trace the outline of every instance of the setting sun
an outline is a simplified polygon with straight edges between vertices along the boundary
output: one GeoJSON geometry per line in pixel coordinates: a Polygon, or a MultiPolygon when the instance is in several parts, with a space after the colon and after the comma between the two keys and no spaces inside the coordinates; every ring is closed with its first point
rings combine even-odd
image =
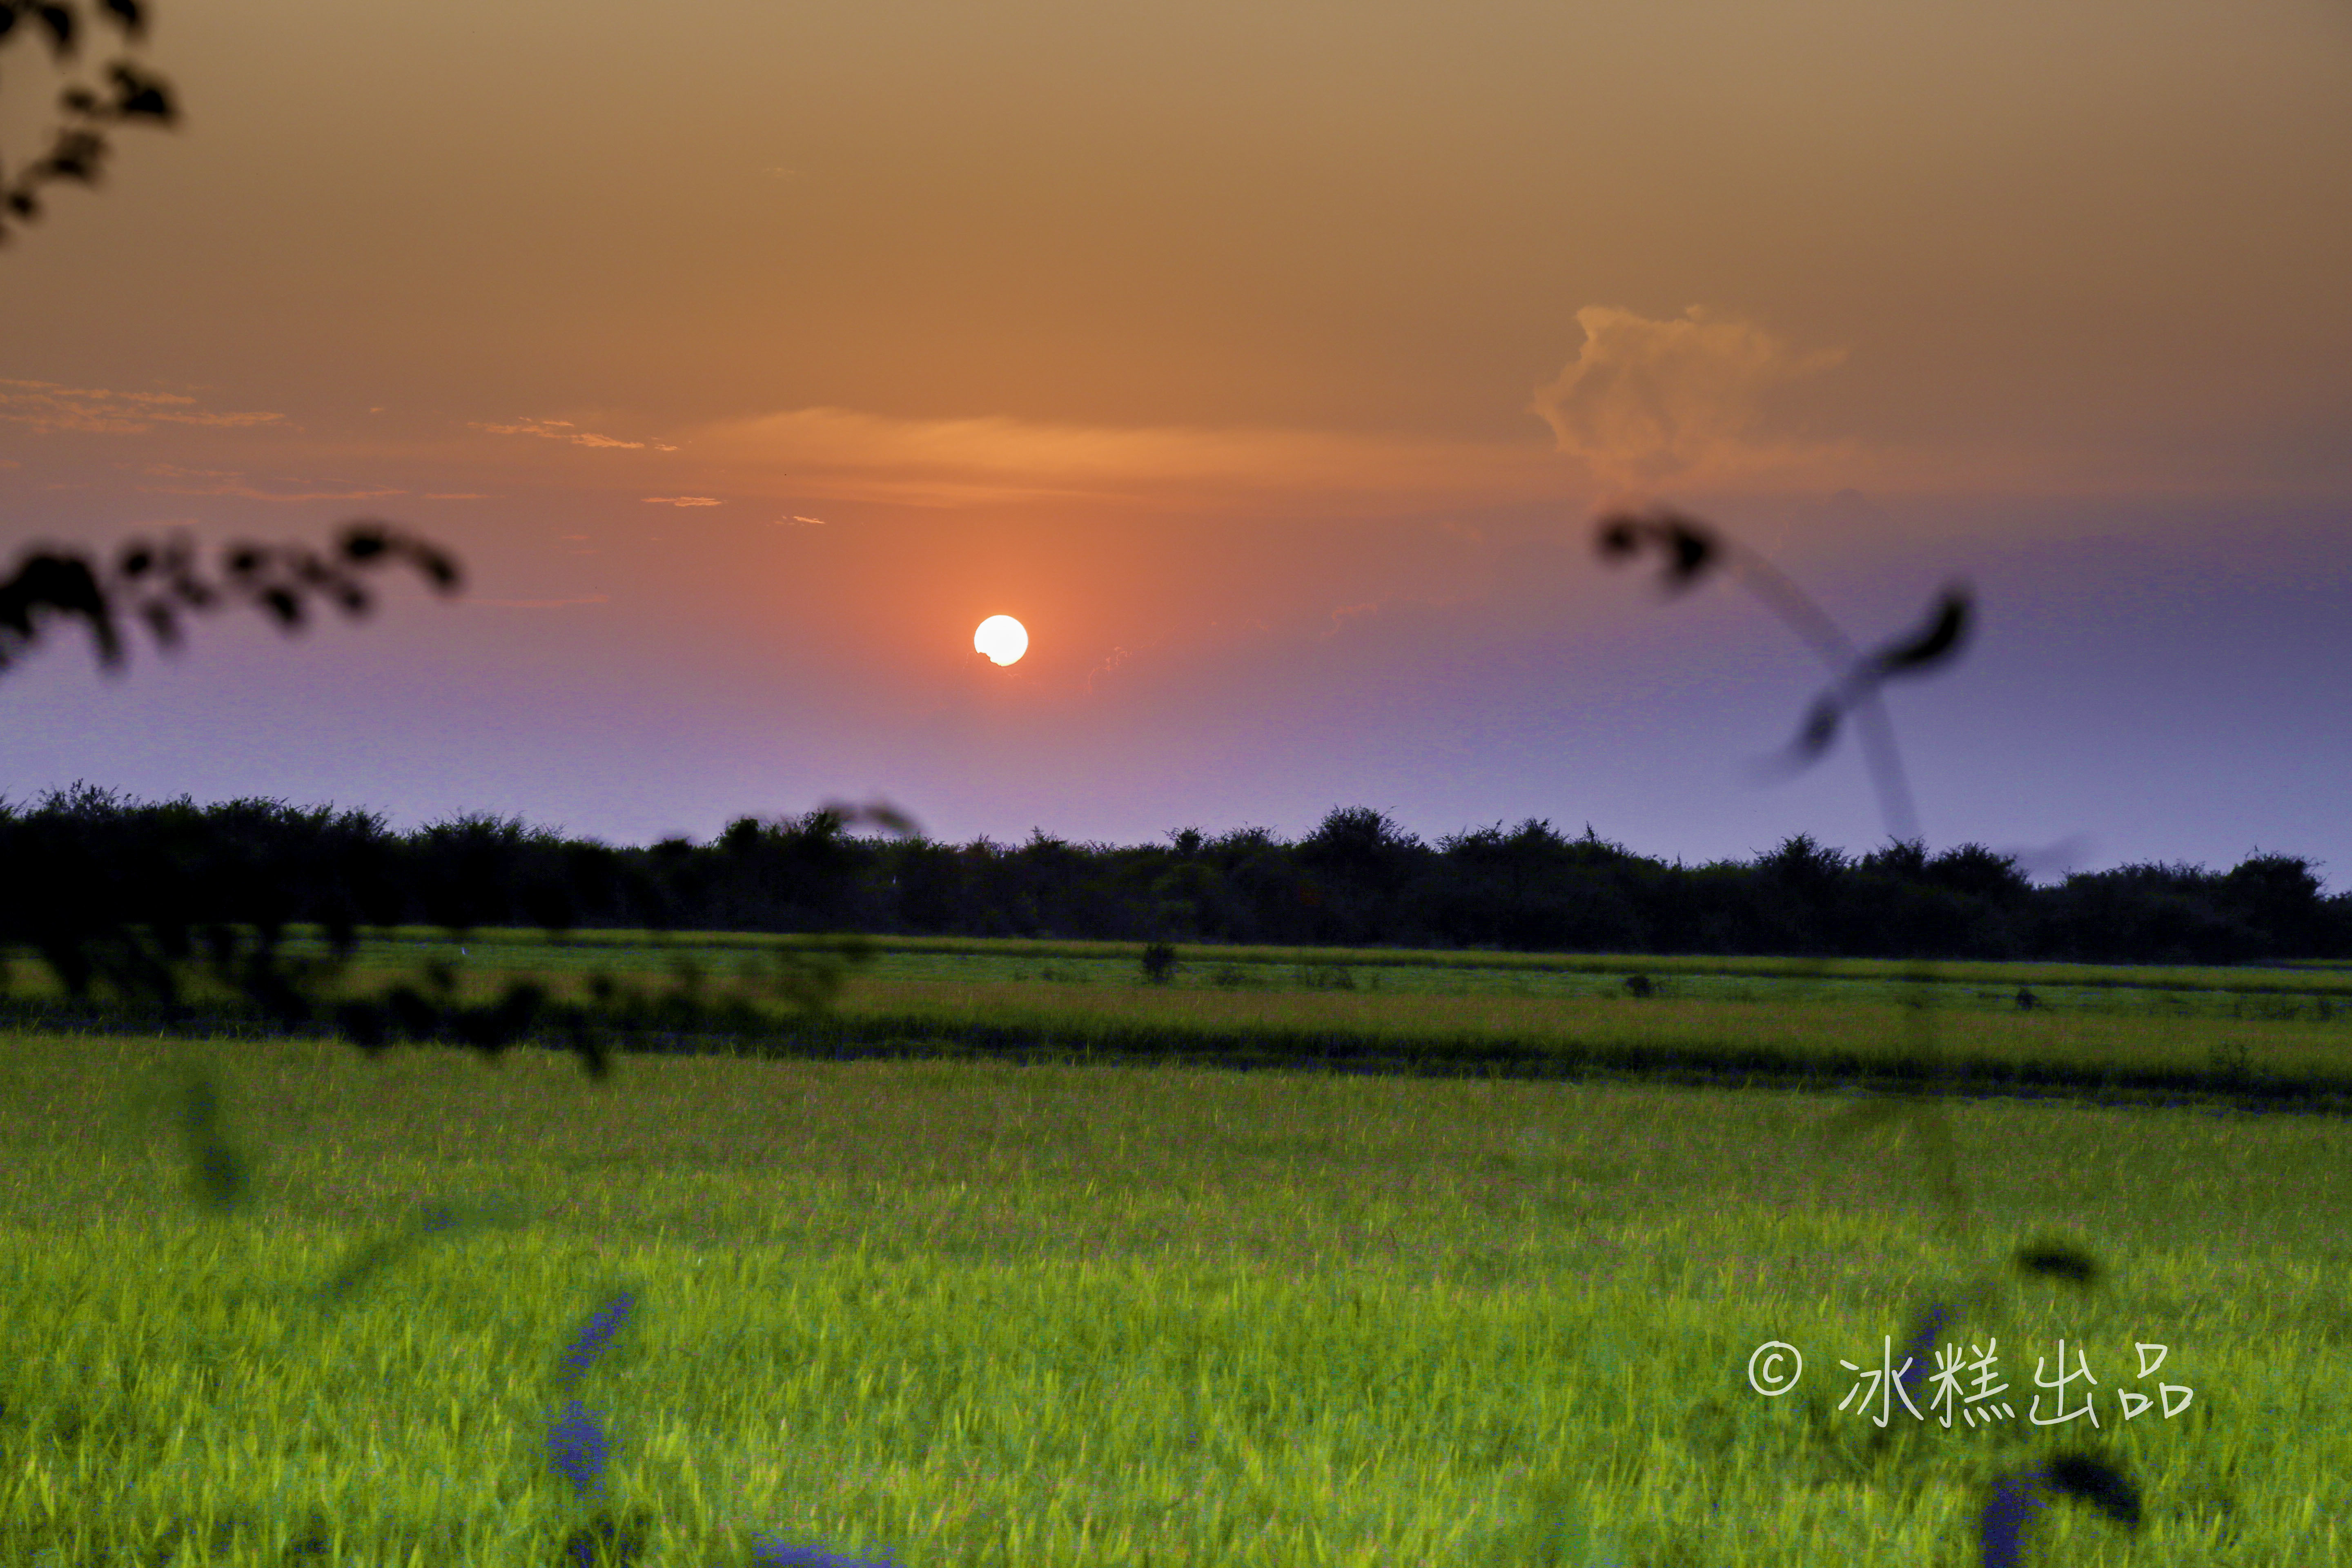
{"type": "Polygon", "coordinates": [[[1021,622],[1011,616],[994,615],[982,621],[975,631],[973,641],[975,648],[998,666],[1009,666],[1019,660],[1026,652],[1029,643],[1028,633],[1021,622]]]}

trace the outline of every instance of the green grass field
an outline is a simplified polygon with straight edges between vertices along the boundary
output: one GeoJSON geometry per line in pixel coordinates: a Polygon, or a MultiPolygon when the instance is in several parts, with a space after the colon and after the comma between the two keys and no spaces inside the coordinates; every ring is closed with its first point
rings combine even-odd
{"type": "MultiPolygon", "coordinates": [[[[2069,1505],[2036,1519],[2030,1562],[2130,1565],[2332,1562],[2352,1549],[2348,1123],[2336,1118],[1992,1100],[1943,1105],[1965,1207],[1940,1203],[1909,1122],[1831,1142],[1850,1097],[1792,1090],[992,1063],[629,1056],[598,1086],[566,1055],[404,1047],[373,1062],[334,1042],[175,1040],[0,1035],[0,1268],[10,1321],[0,1372],[0,1563],[556,1564],[564,1537],[601,1510],[642,1528],[645,1568],[750,1563],[754,1533],[911,1568],[954,1564],[1971,1564],[1990,1481],[2068,1447],[2109,1456],[2143,1492],[2137,1533],[2069,1505]],[[1890,1343],[1895,1363],[1930,1304],[1957,1306],[1969,1390],[1989,1341],[2011,1416],[1983,1426],[1838,1410],[1890,1343]],[[550,1463],[559,1349],[622,1289],[637,1309],[576,1391],[611,1441],[594,1510],[550,1463]],[[248,1156],[250,1194],[226,1215],[197,1204],[171,1071],[201,1062],[219,1091],[212,1134],[248,1156]],[[2089,1286],[2020,1272],[2012,1253],[2039,1241],[2080,1247],[2101,1266],[2089,1286]],[[1749,1385],[1750,1354],[1777,1340],[1805,1357],[1798,1390],[1769,1399],[1749,1385]],[[2083,1381],[2053,1394],[2060,1343],[2088,1364],[2099,1426],[2034,1424],[2083,1405],[2083,1381]],[[2160,1400],[2126,1422],[2118,1390],[2160,1400]],[[2137,1343],[2168,1347],[2142,1377],[2137,1343]],[[2162,1385],[2193,1391],[2168,1417],[2162,1385]]],[[[1601,1027],[1884,1036],[1901,1021],[1885,972],[1812,978],[1635,960],[1664,993],[1628,1001],[1613,962],[1360,962],[1347,992],[1288,955],[1192,957],[1169,988],[1138,984],[1132,953],[940,945],[883,954],[842,1007],[976,1009],[1004,1019],[1226,1008],[1218,1028],[1301,1008],[1353,1029],[1601,1027]],[[1263,986],[1215,983],[1214,964],[1262,965],[1263,986]]],[[[1953,1037],[2065,1025],[2105,1049],[2204,1055],[2231,1038],[2265,1061],[2342,1049],[2346,1022],[2251,1016],[2211,984],[2114,985],[2109,972],[2031,1015],[1964,996],[2022,983],[2005,974],[1946,980],[1937,1016],[1953,1037]],[[2159,989],[2190,994],[2189,1016],[2097,1004],[2159,989]]],[[[468,940],[468,969],[557,974],[574,954],[468,940]]],[[[2314,971],[2277,981],[2305,1005],[2346,977],[2314,971]]]]}

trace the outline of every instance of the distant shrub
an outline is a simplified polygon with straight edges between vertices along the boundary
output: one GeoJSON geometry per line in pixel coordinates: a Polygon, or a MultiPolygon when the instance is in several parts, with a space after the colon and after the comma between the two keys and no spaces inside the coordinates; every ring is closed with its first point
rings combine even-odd
{"type": "Polygon", "coordinates": [[[1172,944],[1162,942],[1150,943],[1143,948],[1139,962],[1145,982],[1156,984],[1170,984],[1178,966],[1177,954],[1172,944]]]}
{"type": "Polygon", "coordinates": [[[1297,964],[1294,971],[1294,982],[1302,989],[1316,990],[1352,991],[1356,989],[1356,982],[1352,971],[1345,965],[1328,961],[1297,964]]]}

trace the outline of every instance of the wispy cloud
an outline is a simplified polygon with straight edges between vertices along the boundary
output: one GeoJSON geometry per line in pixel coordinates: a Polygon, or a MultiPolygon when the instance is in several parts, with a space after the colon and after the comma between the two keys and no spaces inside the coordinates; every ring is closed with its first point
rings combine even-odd
{"type": "Polygon", "coordinates": [[[422,499],[436,500],[466,500],[488,499],[488,494],[483,492],[454,492],[448,493],[428,492],[422,499]]]}
{"type": "Polygon", "coordinates": [[[526,419],[515,424],[498,424],[469,422],[469,427],[492,434],[530,436],[594,448],[645,449],[648,447],[664,452],[676,451],[677,447],[661,443],[624,439],[578,429],[568,420],[526,419]]]}
{"type": "Polygon", "coordinates": [[[193,396],[160,393],[120,393],[98,388],[75,388],[47,382],[0,378],[0,419],[26,425],[43,434],[66,433],[145,434],[158,423],[217,427],[247,427],[276,424],[285,418],[281,414],[264,412],[217,412],[202,409],[193,396]]]}
{"type": "Polygon", "coordinates": [[[1034,421],[999,416],[928,419],[898,418],[833,407],[814,407],[707,427],[693,434],[697,460],[729,487],[749,492],[945,507],[1048,498],[1118,500],[1160,509],[1257,496],[1293,510],[1330,502],[1357,511],[1557,498],[1572,489],[1556,460],[1538,443],[1459,441],[1402,435],[1256,427],[1112,426],[1034,421]]]}
{"type": "Polygon", "coordinates": [[[1327,637],[1337,636],[1349,622],[1377,614],[1384,607],[1385,601],[1371,601],[1335,606],[1328,613],[1330,626],[1322,635],[1327,637]]]}
{"type": "Polygon", "coordinates": [[[716,498],[691,496],[651,497],[643,498],[646,502],[651,504],[661,504],[682,508],[715,506],[722,503],[716,498]]]}
{"type": "Polygon", "coordinates": [[[1680,320],[1650,320],[1622,309],[1590,305],[1576,313],[1586,341],[1558,379],[1536,391],[1530,409],[1552,426],[1559,451],[1580,459],[1603,485],[1636,489],[1675,479],[1728,478],[1811,461],[1836,449],[1759,438],[1762,395],[1777,385],[1834,366],[1846,357],[1839,348],[1800,353],[1759,326],[1693,305],[1680,320]]]}
{"type": "MultiPolygon", "coordinates": [[[[267,489],[247,482],[245,474],[235,471],[188,468],[173,465],[156,464],[143,466],[141,471],[150,477],[178,482],[160,484],[141,484],[137,488],[144,493],[179,495],[215,495],[269,501],[303,502],[327,500],[345,501],[384,499],[408,493],[402,489],[267,489]]],[[[281,479],[280,485],[315,485],[317,481],[281,479]]]]}
{"type": "Polygon", "coordinates": [[[772,520],[778,526],[829,526],[824,520],[795,514],[793,514],[772,520]]]}

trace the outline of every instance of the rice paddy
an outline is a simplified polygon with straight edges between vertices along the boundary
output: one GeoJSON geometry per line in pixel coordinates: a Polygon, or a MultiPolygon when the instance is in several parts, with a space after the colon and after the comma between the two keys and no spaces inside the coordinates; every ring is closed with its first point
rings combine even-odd
{"type": "MultiPolygon", "coordinates": [[[[1943,964],[1918,970],[1882,962],[1217,948],[1181,949],[1165,984],[1143,982],[1136,944],[898,939],[867,944],[853,982],[817,1019],[763,990],[762,976],[779,955],[824,944],[808,939],[598,932],[550,941],[537,932],[398,933],[362,942],[337,994],[374,995],[427,965],[446,965],[455,1000],[479,1005],[526,981],[557,1003],[583,1002],[601,975],[657,994],[688,977],[698,996],[740,1005],[737,1022],[756,1026],[761,1054],[837,1056],[876,1049],[1244,1066],[1351,1065],[1385,1070],[1503,1071],[1536,1076],[1601,1071],[1639,1078],[1675,1068],[1703,1079],[1895,1087],[1920,1043],[1910,1016],[1922,997],[1937,1016],[1939,1054],[1974,1092],[2040,1087],[2167,1101],[2260,1088],[2279,1102],[2352,1104],[2352,973],[2328,964],[2235,969],[2136,969],[2052,964],[1943,964]]],[[[57,1002],[54,986],[17,985],[20,1026],[26,1010],[57,1002]]],[[[675,1048],[725,1048],[706,1037],[673,1041],[675,1048]]],[[[291,951],[310,957],[324,947],[303,939],[291,951]]]]}
{"type": "MultiPolygon", "coordinates": [[[[22,1032],[0,1037],[0,1278],[11,1329],[0,1371],[0,1563],[549,1564],[585,1560],[591,1540],[648,1568],[690,1564],[1620,1564],[1975,1563],[1987,1489],[2062,1446],[2105,1455],[2138,1488],[2144,1522],[2127,1533],[2086,1507],[2049,1508],[2031,1530],[2040,1561],[2119,1565],[2328,1561],[2351,1546],[2352,1393],[2346,1390],[2348,1123],[2336,1117],[1997,1099],[1942,1103],[1960,1190],[1945,1202],[1911,1122],[1829,1138],[1855,1097],[1832,1090],[1204,1069],[1153,1063],[628,1056],[601,1086],[559,1052],[404,1047],[378,1059],[316,1039],[187,1041],[22,1032]],[[2007,1419],[1969,1420],[1865,1415],[1931,1305],[1948,1308],[1969,1393],[1988,1343],[2007,1419]],[[1804,1356],[1793,1393],[1759,1394],[1749,1358],[1774,1341],[1804,1356]],[[2089,1279],[2014,1266],[2036,1245],[2095,1258],[2089,1279]],[[173,1072],[194,1064],[218,1093],[199,1130],[173,1072]],[[593,1338],[602,1351],[566,1376],[557,1351],[593,1338]]],[[[1890,977],[1687,972],[1648,959],[1656,994],[1629,998],[1620,968],[1361,963],[1344,991],[1277,954],[1239,986],[1189,952],[1172,985],[1141,985],[1131,954],[885,953],[843,997],[844,1016],[1164,1017],[1240,1030],[1288,1017],[1355,1031],[1646,1032],[1883,1037],[1901,1021],[1890,977]],[[1799,1001],[1773,986],[1859,987],[1799,1001]]],[[[2226,1015],[2231,994],[2193,991],[2189,1016],[2097,1004],[2146,987],[2037,984],[2052,1005],[2021,1012],[2007,975],[1939,991],[1954,1048],[2006,1049],[2061,1025],[2064,1050],[2207,1058],[2226,1038],[2260,1061],[2341,1063],[2346,1021],[2226,1015]]],[[[467,941],[468,969],[561,971],[548,949],[519,963],[467,941]]],[[[2282,980],[2305,1007],[2343,978],[2309,971],[2282,980]]]]}

